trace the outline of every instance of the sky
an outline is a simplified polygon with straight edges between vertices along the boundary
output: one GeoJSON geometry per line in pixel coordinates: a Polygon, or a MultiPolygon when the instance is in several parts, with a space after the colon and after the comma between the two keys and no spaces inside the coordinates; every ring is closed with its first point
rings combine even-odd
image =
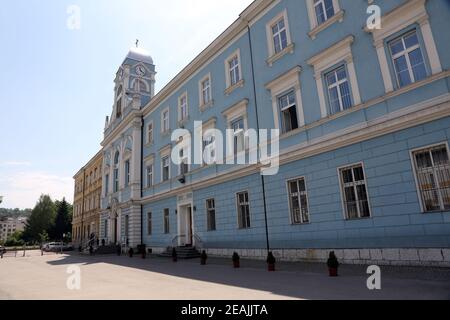
{"type": "Polygon", "coordinates": [[[17,0],[3,2],[0,8],[0,196],[4,196],[2,208],[32,208],[41,194],[48,194],[54,199],[73,201],[73,175],[99,151],[106,116],[112,112],[114,76],[129,50],[138,38],[141,47],[150,52],[157,68],[156,91],[160,90],[167,83],[231,24],[253,0],[93,0],[17,0]]]}

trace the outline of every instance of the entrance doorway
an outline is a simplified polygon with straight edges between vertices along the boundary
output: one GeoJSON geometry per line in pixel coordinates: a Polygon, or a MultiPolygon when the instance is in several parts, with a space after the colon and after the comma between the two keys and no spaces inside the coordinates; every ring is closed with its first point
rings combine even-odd
{"type": "Polygon", "coordinates": [[[178,224],[179,246],[185,246],[189,247],[194,245],[194,230],[192,210],[192,205],[188,204],[190,205],[179,206],[178,213],[178,224]]]}

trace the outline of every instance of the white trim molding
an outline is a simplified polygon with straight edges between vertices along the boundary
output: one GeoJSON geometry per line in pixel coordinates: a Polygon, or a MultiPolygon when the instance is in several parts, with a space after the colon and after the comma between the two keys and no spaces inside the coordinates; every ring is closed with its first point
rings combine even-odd
{"type": "Polygon", "coordinates": [[[294,50],[294,43],[292,43],[290,32],[288,17],[287,9],[285,9],[271,20],[270,22],[266,24],[266,34],[268,49],[269,56],[267,60],[267,65],[272,66],[275,61],[276,61],[285,55],[289,53],[293,54],[294,50]],[[287,46],[277,53],[275,49],[274,39],[274,35],[272,29],[279,21],[283,20],[284,22],[287,42],[287,46]]]}
{"type": "Polygon", "coordinates": [[[426,4],[427,0],[410,0],[384,15],[381,19],[382,28],[370,30],[366,26],[365,31],[372,34],[374,39],[374,45],[376,49],[380,65],[386,93],[394,91],[394,84],[388,64],[390,57],[386,56],[386,52],[384,40],[389,37],[415,23],[419,24],[428,57],[432,75],[442,72],[442,68],[429,21],[429,17],[426,10],[426,4]]]}
{"type": "Polygon", "coordinates": [[[353,101],[353,105],[359,105],[361,102],[360,92],[355,69],[351,47],[354,41],[354,36],[351,35],[321,52],[308,60],[307,63],[314,67],[315,76],[319,97],[321,114],[322,118],[327,117],[329,113],[328,111],[323,83],[323,72],[345,60],[348,73],[349,80],[351,87],[353,101]]]}
{"type": "Polygon", "coordinates": [[[300,81],[299,77],[302,70],[301,66],[296,66],[288,72],[277,78],[265,85],[265,88],[271,92],[273,113],[274,125],[275,130],[280,128],[280,122],[278,100],[278,96],[283,93],[291,89],[295,89],[296,100],[296,104],[298,117],[299,127],[303,127],[305,124],[305,120],[302,99],[300,81]]]}
{"type": "Polygon", "coordinates": [[[314,0],[306,0],[306,5],[310,23],[311,30],[308,34],[313,40],[317,37],[318,33],[324,30],[336,22],[343,22],[344,16],[344,11],[340,9],[339,0],[333,0],[334,15],[326,20],[326,21],[320,24],[318,23],[316,14],[314,6],[314,0]]]}

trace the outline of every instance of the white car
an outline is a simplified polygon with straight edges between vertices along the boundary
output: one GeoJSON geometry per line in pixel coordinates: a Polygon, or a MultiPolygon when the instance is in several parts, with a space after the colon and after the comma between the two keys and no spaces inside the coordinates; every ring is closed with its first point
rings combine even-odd
{"type": "Polygon", "coordinates": [[[61,251],[62,248],[64,251],[64,243],[60,242],[52,242],[45,244],[43,247],[43,251],[61,251]]]}

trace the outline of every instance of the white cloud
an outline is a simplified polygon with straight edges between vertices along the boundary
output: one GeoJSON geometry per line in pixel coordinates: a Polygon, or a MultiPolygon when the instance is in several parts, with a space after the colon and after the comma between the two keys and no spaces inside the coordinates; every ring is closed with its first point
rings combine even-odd
{"type": "Polygon", "coordinates": [[[49,194],[53,200],[65,197],[67,201],[72,202],[73,200],[73,179],[70,177],[63,177],[43,172],[37,172],[30,171],[26,172],[20,172],[3,175],[0,179],[0,192],[4,197],[2,207],[13,208],[33,208],[41,194],[49,194]]]}

